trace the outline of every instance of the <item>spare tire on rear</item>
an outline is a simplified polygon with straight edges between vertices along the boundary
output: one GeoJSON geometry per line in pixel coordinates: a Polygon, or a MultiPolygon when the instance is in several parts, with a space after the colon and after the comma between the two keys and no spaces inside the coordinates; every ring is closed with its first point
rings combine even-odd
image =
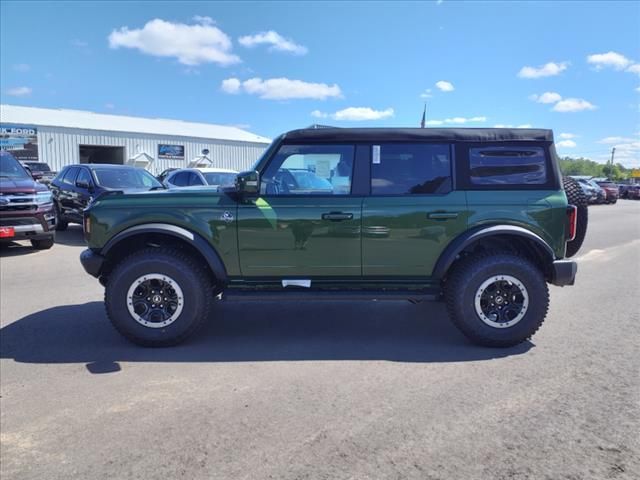
{"type": "Polygon", "coordinates": [[[586,236],[588,221],[588,202],[585,195],[577,181],[570,177],[563,177],[563,186],[570,205],[574,205],[577,209],[577,221],[575,238],[571,241],[567,242],[566,257],[572,257],[579,251],[586,236]]]}

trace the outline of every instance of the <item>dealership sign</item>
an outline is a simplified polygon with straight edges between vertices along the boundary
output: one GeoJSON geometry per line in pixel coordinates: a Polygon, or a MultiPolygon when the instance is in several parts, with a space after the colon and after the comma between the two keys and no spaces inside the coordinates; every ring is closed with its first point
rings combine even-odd
{"type": "Polygon", "coordinates": [[[0,127],[0,149],[10,151],[19,160],[38,160],[38,151],[37,128],[28,126],[22,126],[2,124],[0,127]]]}
{"type": "Polygon", "coordinates": [[[184,160],[185,156],[184,151],[184,145],[174,145],[158,144],[158,159],[184,160]]]}

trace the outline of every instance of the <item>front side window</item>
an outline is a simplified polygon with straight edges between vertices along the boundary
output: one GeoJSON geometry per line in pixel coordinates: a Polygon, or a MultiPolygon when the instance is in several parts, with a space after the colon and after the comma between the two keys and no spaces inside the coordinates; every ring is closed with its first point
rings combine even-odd
{"type": "Polygon", "coordinates": [[[271,161],[261,179],[261,194],[267,195],[350,195],[353,176],[354,154],[355,147],[351,145],[283,145],[271,161]]]}
{"type": "Polygon", "coordinates": [[[190,172],[189,177],[189,185],[191,186],[195,186],[204,185],[204,183],[200,177],[199,175],[194,172],[190,172]]]}
{"type": "Polygon", "coordinates": [[[543,147],[497,146],[488,145],[481,147],[469,149],[469,164],[470,182],[474,185],[538,185],[547,183],[546,161],[543,147]]]}
{"type": "Polygon", "coordinates": [[[208,185],[212,185],[219,186],[223,185],[226,186],[234,185],[237,174],[229,172],[207,172],[203,173],[208,185]]]}
{"type": "Polygon", "coordinates": [[[450,146],[446,144],[385,144],[372,146],[371,187],[371,195],[443,194],[450,191],[452,187],[450,161],[450,146]]]}

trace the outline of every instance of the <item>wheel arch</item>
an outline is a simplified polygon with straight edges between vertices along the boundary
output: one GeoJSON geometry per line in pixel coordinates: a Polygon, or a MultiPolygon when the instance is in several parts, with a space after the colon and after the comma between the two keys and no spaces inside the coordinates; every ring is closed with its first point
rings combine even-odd
{"type": "Polygon", "coordinates": [[[523,254],[539,266],[547,278],[551,277],[551,266],[555,258],[554,250],[538,235],[522,227],[513,225],[493,225],[489,226],[479,226],[462,234],[449,243],[436,262],[432,275],[436,280],[445,278],[452,265],[466,252],[472,252],[478,249],[499,248],[515,251],[523,254]]]}
{"type": "Polygon", "coordinates": [[[100,253],[106,260],[100,276],[108,276],[110,270],[118,260],[132,252],[145,247],[173,246],[184,250],[201,259],[208,268],[216,284],[221,286],[227,283],[227,273],[224,263],[215,248],[207,240],[197,233],[176,225],[161,223],[150,223],[130,227],[118,233],[105,244],[100,253]]]}

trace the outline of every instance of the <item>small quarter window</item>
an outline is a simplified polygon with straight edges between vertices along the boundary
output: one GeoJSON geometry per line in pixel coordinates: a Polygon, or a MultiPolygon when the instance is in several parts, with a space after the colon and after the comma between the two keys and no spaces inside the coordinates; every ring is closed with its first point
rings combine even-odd
{"type": "Polygon", "coordinates": [[[469,171],[471,184],[476,185],[538,185],[547,183],[546,163],[544,149],[540,147],[534,147],[494,146],[488,145],[483,148],[469,148],[469,157],[470,167],[469,171]]]}
{"type": "Polygon", "coordinates": [[[417,144],[393,144],[373,145],[372,150],[372,156],[371,191],[372,195],[400,195],[423,194],[438,194],[447,193],[451,190],[450,149],[448,144],[417,144]]]}

